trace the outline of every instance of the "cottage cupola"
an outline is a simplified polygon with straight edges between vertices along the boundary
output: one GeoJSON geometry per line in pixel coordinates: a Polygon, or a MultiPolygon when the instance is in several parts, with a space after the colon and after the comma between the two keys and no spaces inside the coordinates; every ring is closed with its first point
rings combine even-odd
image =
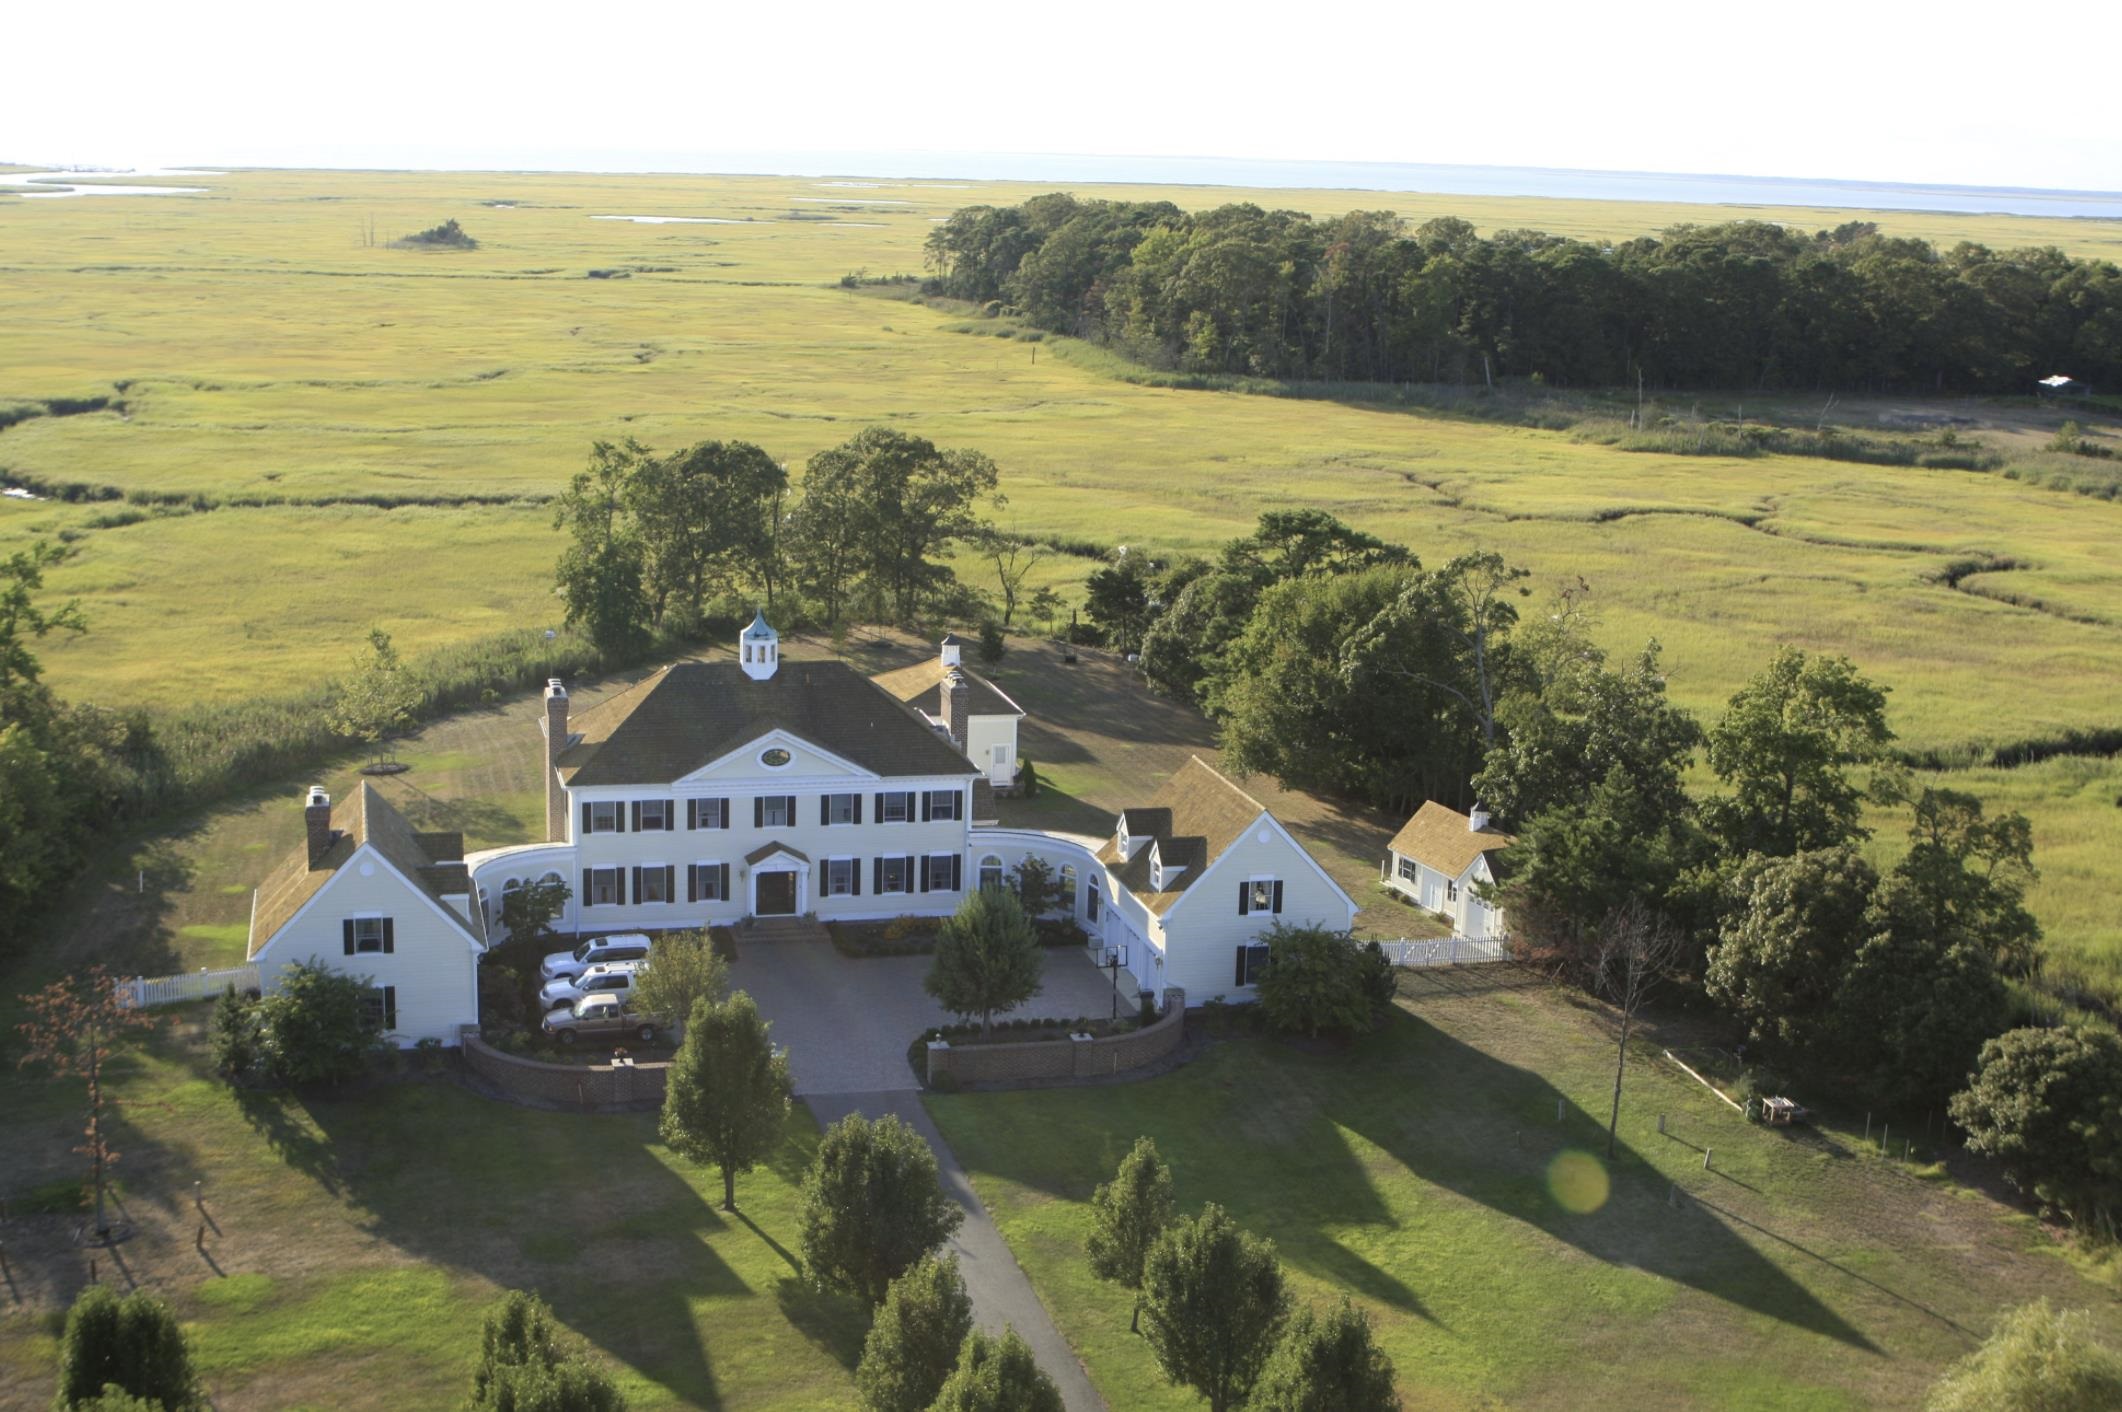
{"type": "Polygon", "coordinates": [[[962,640],[954,633],[948,633],[939,644],[939,654],[941,665],[945,667],[956,667],[962,665],[962,640]]]}
{"type": "Polygon", "coordinates": [[[778,633],[766,622],[761,609],[740,636],[739,651],[740,662],[746,675],[752,680],[763,681],[774,677],[778,664],[778,633]]]}

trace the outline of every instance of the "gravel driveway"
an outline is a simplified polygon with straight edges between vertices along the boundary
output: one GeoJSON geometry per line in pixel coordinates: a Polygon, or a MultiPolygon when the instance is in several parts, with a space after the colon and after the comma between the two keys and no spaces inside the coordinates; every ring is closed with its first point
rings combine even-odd
{"type": "MultiPolygon", "coordinates": [[[[905,1060],[907,1045],[923,1030],[953,1020],[921,987],[932,961],[928,956],[849,959],[823,941],[753,943],[744,947],[730,970],[732,988],[748,992],[772,1027],[772,1039],[789,1053],[797,1094],[855,1094],[909,1090],[919,1087],[905,1060]]],[[[1107,974],[1093,967],[1080,949],[1064,948],[1046,952],[1043,991],[1010,1018],[1070,1018],[1110,1014],[1113,993],[1107,974]]],[[[1123,974],[1120,1004],[1130,1010],[1135,1003],[1135,983],[1123,974]]]]}

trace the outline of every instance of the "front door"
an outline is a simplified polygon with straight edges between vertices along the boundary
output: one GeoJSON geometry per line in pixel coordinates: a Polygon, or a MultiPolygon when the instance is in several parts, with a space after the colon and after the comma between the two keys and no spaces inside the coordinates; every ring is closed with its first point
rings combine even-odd
{"type": "Polygon", "coordinates": [[[755,914],[762,916],[782,916],[795,914],[797,897],[796,874],[790,870],[755,873],[755,914]]]}

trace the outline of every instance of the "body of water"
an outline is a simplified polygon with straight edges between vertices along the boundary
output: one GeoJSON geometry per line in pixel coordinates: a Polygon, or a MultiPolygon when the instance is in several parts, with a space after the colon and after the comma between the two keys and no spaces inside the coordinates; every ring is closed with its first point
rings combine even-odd
{"type": "Polygon", "coordinates": [[[146,196],[204,193],[206,187],[148,185],[109,181],[114,177],[137,178],[203,177],[224,176],[226,172],[173,168],[169,169],[92,170],[9,173],[0,172],[0,187],[19,185],[35,188],[11,193],[25,200],[83,197],[146,196]]]}

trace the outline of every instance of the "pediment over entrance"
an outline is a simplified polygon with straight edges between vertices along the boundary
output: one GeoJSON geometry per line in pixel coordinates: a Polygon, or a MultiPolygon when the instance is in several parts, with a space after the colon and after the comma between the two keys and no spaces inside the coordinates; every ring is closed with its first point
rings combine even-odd
{"type": "Polygon", "coordinates": [[[776,842],[764,845],[747,854],[744,861],[747,865],[757,868],[778,863],[792,867],[807,867],[811,861],[805,854],[787,845],[776,842]]]}

